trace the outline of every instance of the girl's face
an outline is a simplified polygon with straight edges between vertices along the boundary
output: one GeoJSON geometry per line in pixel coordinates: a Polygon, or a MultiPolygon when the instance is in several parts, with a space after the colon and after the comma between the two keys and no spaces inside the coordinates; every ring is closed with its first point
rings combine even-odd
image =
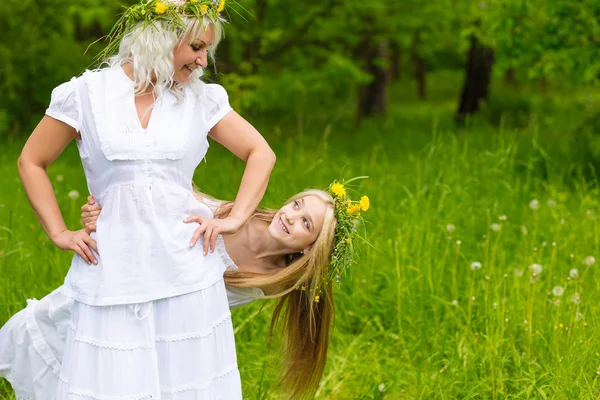
{"type": "Polygon", "coordinates": [[[268,229],[271,236],[293,252],[298,252],[309,248],[316,240],[323,227],[326,212],[329,205],[316,196],[309,195],[285,205],[277,212],[268,229]]]}
{"type": "Polygon", "coordinates": [[[184,37],[174,50],[173,62],[174,66],[174,74],[173,78],[175,82],[183,83],[187,83],[192,72],[197,68],[206,68],[208,64],[208,50],[213,41],[213,27],[211,26],[207,30],[203,32],[197,37],[190,41],[189,35],[184,37]]]}

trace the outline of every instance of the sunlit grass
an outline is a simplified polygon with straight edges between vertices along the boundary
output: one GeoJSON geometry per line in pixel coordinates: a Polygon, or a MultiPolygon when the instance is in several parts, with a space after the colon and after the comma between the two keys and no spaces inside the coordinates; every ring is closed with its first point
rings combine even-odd
{"type": "MultiPolygon", "coordinates": [[[[401,122],[410,115],[372,121],[355,130],[334,125],[310,126],[300,135],[296,129],[286,130],[273,124],[262,127],[279,157],[263,204],[274,207],[295,192],[311,186],[324,187],[335,178],[369,175],[360,190],[370,196],[372,207],[366,215],[368,238],[373,247],[365,247],[358,264],[336,289],[337,316],[326,370],[317,397],[321,399],[598,399],[600,387],[600,275],[599,183],[581,178],[577,170],[583,166],[564,159],[553,148],[558,132],[547,127],[532,127],[519,131],[476,126],[461,131],[450,127],[451,111],[444,108],[440,113],[423,111],[423,120],[408,127],[401,122]]],[[[25,298],[39,298],[61,284],[72,257],[52,247],[35,220],[17,178],[16,159],[21,143],[6,143],[0,158],[0,324],[25,305],[25,298]]],[[[271,305],[258,302],[234,313],[239,361],[246,399],[287,399],[279,390],[277,378],[280,367],[276,341],[271,343],[267,334],[271,305]]],[[[75,228],[86,188],[76,150],[72,148],[48,170],[69,226],[75,228]]],[[[215,144],[197,173],[196,183],[203,189],[219,198],[233,198],[244,166],[215,144]]],[[[0,398],[10,398],[8,387],[0,385],[0,398]]]]}

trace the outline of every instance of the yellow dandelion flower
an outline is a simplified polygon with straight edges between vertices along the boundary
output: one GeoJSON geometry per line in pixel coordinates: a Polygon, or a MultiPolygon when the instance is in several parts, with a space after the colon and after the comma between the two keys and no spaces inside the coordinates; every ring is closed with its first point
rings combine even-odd
{"type": "Polygon", "coordinates": [[[197,0],[190,0],[191,3],[196,3],[199,1],[197,0]]]}
{"type": "Polygon", "coordinates": [[[225,0],[220,0],[219,7],[218,5],[217,13],[219,13],[224,10],[225,4],[225,0]]]}
{"type": "Polygon", "coordinates": [[[352,242],[351,238],[347,238],[346,237],[345,242],[349,244],[350,243],[352,242]]]}
{"type": "Polygon", "coordinates": [[[144,15],[146,14],[146,10],[141,10],[141,14],[144,15]]]}
{"type": "Polygon", "coordinates": [[[360,201],[360,205],[363,211],[367,211],[369,209],[370,205],[370,201],[368,197],[366,196],[362,196],[360,201]]]}
{"type": "Polygon", "coordinates": [[[318,295],[316,295],[314,299],[315,304],[316,303],[319,303],[320,299],[320,296],[318,295]]]}
{"type": "Polygon", "coordinates": [[[355,204],[348,206],[346,212],[351,215],[358,213],[361,209],[361,205],[359,204],[355,204]]]}
{"type": "Polygon", "coordinates": [[[205,5],[201,5],[200,10],[201,8],[201,13],[204,14],[208,11],[208,6],[204,4],[205,5]]]}
{"type": "Polygon", "coordinates": [[[334,183],[331,187],[331,191],[337,196],[345,196],[346,194],[346,190],[343,184],[338,183],[334,183]]]}
{"type": "Polygon", "coordinates": [[[165,4],[161,2],[157,2],[155,5],[155,13],[159,14],[163,14],[165,13],[167,8],[165,4]]]}

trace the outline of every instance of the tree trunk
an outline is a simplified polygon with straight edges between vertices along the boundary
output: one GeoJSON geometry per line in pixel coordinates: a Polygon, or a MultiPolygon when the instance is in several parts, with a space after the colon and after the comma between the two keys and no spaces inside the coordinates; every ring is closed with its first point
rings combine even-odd
{"type": "Polygon", "coordinates": [[[484,46],[475,37],[471,37],[471,44],[468,59],[465,71],[465,78],[459,106],[456,117],[459,122],[463,122],[465,117],[478,111],[480,106],[480,101],[488,97],[492,67],[494,62],[494,54],[492,49],[484,46]]]}
{"type": "Polygon", "coordinates": [[[401,75],[402,71],[401,72],[402,54],[401,49],[397,42],[394,41],[390,43],[390,55],[391,59],[390,66],[390,77],[391,81],[398,81],[401,79],[401,75]]]}
{"type": "Polygon", "coordinates": [[[517,86],[516,70],[512,67],[508,68],[504,71],[504,80],[507,85],[512,86],[517,86]]]}
{"type": "Polygon", "coordinates": [[[413,42],[411,48],[411,60],[417,85],[417,92],[419,99],[424,100],[426,97],[426,64],[424,59],[419,53],[419,49],[421,41],[420,38],[420,33],[416,32],[413,38],[413,42]]]}
{"type": "Polygon", "coordinates": [[[387,110],[387,90],[390,79],[389,68],[386,61],[389,60],[389,44],[386,40],[378,43],[368,43],[364,52],[365,62],[365,70],[374,78],[368,83],[359,87],[359,106],[357,118],[358,123],[362,118],[377,114],[384,115],[387,110]]]}

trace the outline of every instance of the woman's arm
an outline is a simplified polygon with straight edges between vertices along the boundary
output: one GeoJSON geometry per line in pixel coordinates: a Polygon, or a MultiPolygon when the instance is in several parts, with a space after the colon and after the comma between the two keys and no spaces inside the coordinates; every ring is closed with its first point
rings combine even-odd
{"type": "Polygon", "coordinates": [[[34,130],[24,147],[18,161],[18,170],[26,193],[30,203],[41,225],[48,236],[56,246],[64,250],[72,250],[81,256],[88,264],[97,262],[90,248],[97,250],[95,241],[84,230],[76,231],[68,231],[62,216],[49,178],[46,171],[47,167],[61,154],[69,143],[78,136],[76,130],[65,123],[49,117],[45,116],[34,130]]]}
{"type": "MultiPolygon", "coordinates": [[[[232,210],[226,218],[217,220],[203,219],[195,237],[205,234],[204,249],[206,255],[210,246],[210,251],[214,251],[216,240],[220,233],[234,233],[247,221],[257,207],[265,192],[270,174],[277,158],[265,140],[254,127],[234,111],[230,111],[209,132],[210,137],[225,147],[241,159],[247,163],[238,192],[232,210]]],[[[192,242],[191,247],[196,243],[192,242]]]]}

